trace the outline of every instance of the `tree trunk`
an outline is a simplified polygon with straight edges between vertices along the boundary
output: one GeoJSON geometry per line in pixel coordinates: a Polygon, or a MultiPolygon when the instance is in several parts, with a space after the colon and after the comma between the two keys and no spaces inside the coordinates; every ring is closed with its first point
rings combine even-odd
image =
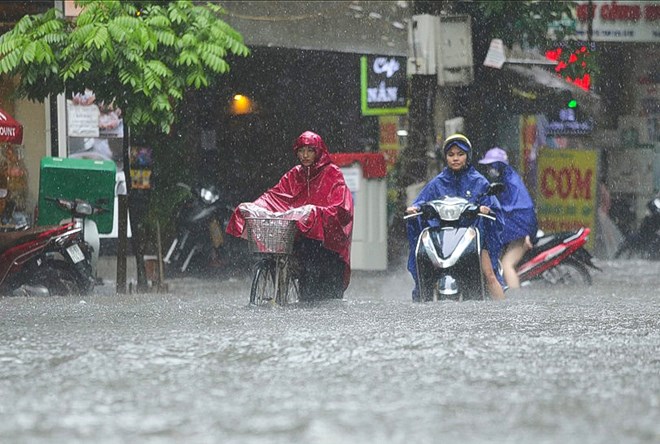
{"type": "Polygon", "coordinates": [[[128,211],[130,207],[132,217],[131,222],[132,242],[133,250],[135,254],[137,278],[137,291],[145,291],[148,287],[144,257],[143,221],[142,206],[139,202],[132,203],[135,199],[131,198],[132,192],[132,187],[130,173],[130,142],[129,137],[130,133],[128,125],[124,121],[124,127],[122,153],[122,160],[126,186],[127,194],[118,196],[118,240],[117,263],[117,283],[116,292],[119,294],[126,294],[127,290],[126,282],[127,280],[127,243],[128,211]]]}
{"type": "MultiPolygon", "coordinates": [[[[127,215],[128,211],[127,204],[128,198],[127,194],[118,194],[118,242],[117,251],[116,282],[116,294],[127,294],[127,288],[126,283],[127,279],[127,268],[126,264],[127,254],[127,215]]],[[[128,126],[124,121],[123,132],[123,139],[122,152],[124,167],[124,171],[127,184],[130,175],[126,173],[128,163],[126,161],[129,143],[128,136],[128,126]]]]}
{"type": "Polygon", "coordinates": [[[411,82],[411,99],[409,111],[409,137],[407,145],[401,154],[401,172],[399,176],[399,186],[403,189],[412,184],[422,181],[426,181],[428,159],[427,152],[433,149],[435,140],[434,114],[437,79],[436,75],[412,75],[411,82]]]}

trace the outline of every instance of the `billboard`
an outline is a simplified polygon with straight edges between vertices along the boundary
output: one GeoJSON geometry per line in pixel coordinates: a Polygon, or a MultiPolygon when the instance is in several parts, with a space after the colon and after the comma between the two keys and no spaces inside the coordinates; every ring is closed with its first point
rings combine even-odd
{"type": "Polygon", "coordinates": [[[597,188],[599,158],[597,150],[582,150],[542,148],[539,153],[538,160],[537,177],[538,189],[536,201],[539,228],[547,232],[555,232],[568,231],[588,226],[592,231],[587,245],[592,248],[596,234],[597,188]]]}
{"type": "Polygon", "coordinates": [[[577,18],[576,27],[576,34],[578,39],[586,41],[589,39],[588,33],[589,19],[593,18],[591,41],[623,42],[644,42],[651,43],[660,41],[660,2],[652,1],[581,1],[577,2],[576,13],[577,18]]]}

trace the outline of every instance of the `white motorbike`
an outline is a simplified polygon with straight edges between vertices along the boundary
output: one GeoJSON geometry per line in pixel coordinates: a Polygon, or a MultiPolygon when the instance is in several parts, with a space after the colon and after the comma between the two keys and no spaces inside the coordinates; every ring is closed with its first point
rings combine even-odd
{"type": "MultiPolygon", "coordinates": [[[[422,204],[419,212],[403,216],[410,223],[419,223],[418,217],[425,222],[435,221],[422,230],[418,238],[415,250],[417,274],[416,278],[421,302],[447,299],[458,300],[475,299],[482,300],[487,298],[481,264],[482,234],[479,230],[476,223],[480,217],[495,220],[495,216],[479,213],[479,196],[472,202],[460,197],[445,197],[422,204]]],[[[503,184],[493,183],[484,195],[495,195],[503,190],[503,184]]]]}

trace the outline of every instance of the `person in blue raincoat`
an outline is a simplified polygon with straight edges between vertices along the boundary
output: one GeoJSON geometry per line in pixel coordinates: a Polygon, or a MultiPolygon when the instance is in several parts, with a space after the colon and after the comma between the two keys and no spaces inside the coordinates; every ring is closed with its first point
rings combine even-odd
{"type": "MultiPolygon", "coordinates": [[[[500,205],[496,197],[484,195],[489,186],[489,181],[471,165],[472,148],[469,139],[461,134],[455,134],[448,137],[443,143],[442,152],[447,166],[423,188],[411,206],[406,209],[406,213],[410,214],[418,211],[423,203],[446,196],[462,197],[472,201],[477,196],[483,195],[479,201],[481,213],[493,213],[498,219],[494,221],[479,217],[478,226],[483,236],[483,247],[481,256],[483,273],[489,294],[494,299],[504,299],[503,283],[496,267],[502,246],[500,239],[502,224],[498,217],[501,211],[500,205]]],[[[410,248],[408,263],[408,269],[416,283],[412,295],[414,302],[419,300],[415,254],[416,241],[424,227],[420,217],[410,221],[407,225],[407,232],[410,248]]]]}
{"type": "Polygon", "coordinates": [[[502,207],[505,227],[501,240],[503,245],[503,254],[501,260],[504,278],[509,288],[515,289],[520,288],[520,282],[515,268],[524,255],[532,246],[532,242],[536,237],[538,226],[533,201],[519,174],[509,165],[507,152],[497,146],[487,151],[478,164],[487,165],[486,177],[492,182],[502,182],[505,186],[505,190],[498,194],[498,199],[502,207]]]}

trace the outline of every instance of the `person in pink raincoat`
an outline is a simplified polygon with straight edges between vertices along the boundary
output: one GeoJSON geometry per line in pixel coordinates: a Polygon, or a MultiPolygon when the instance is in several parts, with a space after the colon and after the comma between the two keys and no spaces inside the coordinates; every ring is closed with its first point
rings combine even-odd
{"type": "MultiPolygon", "coordinates": [[[[294,141],[293,150],[300,163],[284,174],[278,183],[255,200],[253,204],[273,212],[284,212],[291,209],[305,207],[308,211],[307,216],[297,221],[299,235],[294,246],[294,251],[302,268],[300,290],[302,300],[311,300],[327,298],[342,298],[350,280],[350,249],[351,245],[354,213],[352,195],[345,182],[341,171],[331,160],[327,146],[319,135],[311,131],[305,131],[294,141]]],[[[234,212],[227,227],[227,233],[237,237],[245,237],[245,219],[239,205],[234,212]]]]}

